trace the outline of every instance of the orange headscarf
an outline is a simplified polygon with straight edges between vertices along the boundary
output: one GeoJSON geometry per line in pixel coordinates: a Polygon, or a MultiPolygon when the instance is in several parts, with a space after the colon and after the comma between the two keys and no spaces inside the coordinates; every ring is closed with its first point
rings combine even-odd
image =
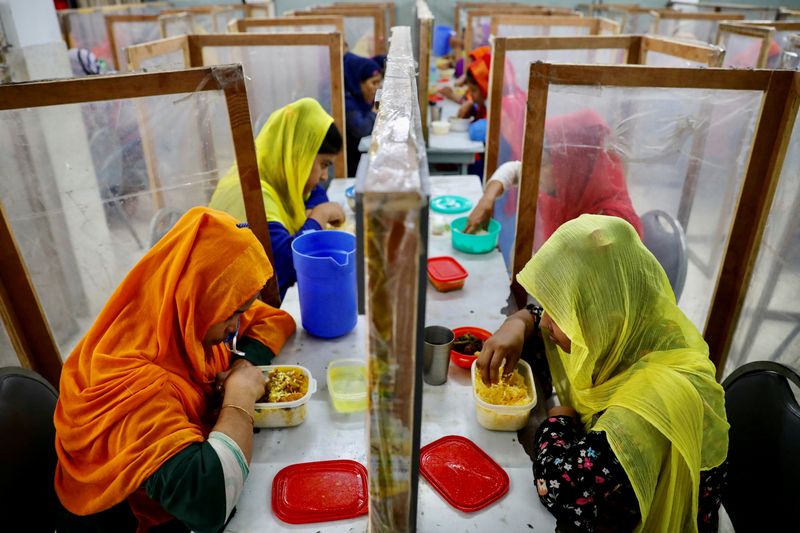
{"type": "Polygon", "coordinates": [[[475,50],[470,54],[475,58],[468,68],[468,70],[477,83],[484,98],[488,98],[489,81],[490,77],[491,53],[490,49],[487,51],[479,51],[483,48],[489,48],[487,47],[482,47],[475,50]]]}
{"type": "MultiPolygon", "coordinates": [[[[135,265],[111,297],[88,332],[67,359],[60,379],[60,395],[55,413],[57,464],[54,486],[61,501],[70,512],[83,516],[106,510],[127,498],[141,525],[162,523],[170,517],[138,489],[165,461],[192,443],[205,441],[215,421],[209,415],[214,376],[228,367],[230,354],[222,344],[205,350],[201,343],[209,327],[230,317],[235,310],[258,292],[274,273],[261,244],[247,227],[238,227],[235,218],[218,211],[200,207],[191,210],[135,265]]],[[[296,328],[289,314],[256,301],[241,319],[241,333],[259,340],[277,353],[296,328]]]]}

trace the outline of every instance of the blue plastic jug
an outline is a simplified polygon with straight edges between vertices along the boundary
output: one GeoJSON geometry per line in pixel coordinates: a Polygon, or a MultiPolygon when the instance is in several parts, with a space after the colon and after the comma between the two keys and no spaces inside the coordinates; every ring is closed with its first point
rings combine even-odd
{"type": "Polygon", "coordinates": [[[350,332],[357,324],[357,299],[355,257],[356,242],[354,235],[342,231],[327,230],[307,232],[296,238],[292,244],[293,263],[296,271],[302,323],[303,328],[313,335],[322,338],[333,338],[342,336],[350,332]]]}
{"type": "Polygon", "coordinates": [[[450,51],[450,38],[453,30],[450,26],[444,25],[437,25],[434,27],[432,48],[433,55],[439,57],[447,55],[450,51]]]}

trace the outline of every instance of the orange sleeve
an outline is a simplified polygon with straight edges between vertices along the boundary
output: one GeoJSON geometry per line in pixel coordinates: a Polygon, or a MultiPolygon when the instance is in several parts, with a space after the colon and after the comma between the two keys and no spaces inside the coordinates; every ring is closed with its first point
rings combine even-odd
{"type": "Polygon", "coordinates": [[[295,320],[286,312],[268,305],[257,299],[250,308],[241,316],[240,336],[246,336],[257,340],[270,348],[277,356],[288,338],[292,336],[296,330],[295,320]]]}

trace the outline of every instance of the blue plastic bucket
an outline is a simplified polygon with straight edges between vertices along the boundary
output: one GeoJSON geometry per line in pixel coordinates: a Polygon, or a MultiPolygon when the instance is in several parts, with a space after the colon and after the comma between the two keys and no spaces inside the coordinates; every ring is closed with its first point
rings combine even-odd
{"type": "Polygon", "coordinates": [[[348,333],[355,327],[357,320],[357,299],[355,257],[356,240],[354,235],[340,231],[327,230],[307,232],[296,238],[292,244],[293,263],[296,271],[302,323],[304,329],[314,336],[325,338],[333,338],[342,336],[348,333]]]}
{"type": "Polygon", "coordinates": [[[434,56],[446,56],[450,51],[450,37],[453,31],[451,27],[446,25],[435,25],[433,35],[432,51],[434,56]]]}

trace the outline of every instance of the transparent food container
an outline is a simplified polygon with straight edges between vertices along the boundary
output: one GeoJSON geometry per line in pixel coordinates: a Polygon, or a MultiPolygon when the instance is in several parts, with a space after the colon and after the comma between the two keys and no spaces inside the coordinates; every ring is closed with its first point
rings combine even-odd
{"type": "Polygon", "coordinates": [[[297,400],[286,402],[256,402],[254,409],[254,426],[260,428],[277,428],[297,426],[305,420],[307,403],[317,388],[316,380],[311,375],[307,368],[297,365],[270,365],[268,366],[259,366],[266,380],[269,371],[275,369],[298,369],[303,372],[308,380],[308,388],[304,396],[297,400]]]}
{"type": "Polygon", "coordinates": [[[477,418],[480,425],[487,429],[501,431],[516,431],[523,428],[527,423],[530,412],[535,405],[537,400],[531,367],[527,362],[520,360],[517,365],[517,370],[523,377],[532,401],[522,405],[498,405],[487,403],[478,396],[476,386],[477,360],[471,366],[472,386],[477,418]]]}
{"type": "Polygon", "coordinates": [[[334,408],[341,413],[351,413],[365,410],[367,405],[366,364],[364,360],[352,358],[332,360],[329,364],[327,374],[327,382],[330,395],[334,408]]]}

